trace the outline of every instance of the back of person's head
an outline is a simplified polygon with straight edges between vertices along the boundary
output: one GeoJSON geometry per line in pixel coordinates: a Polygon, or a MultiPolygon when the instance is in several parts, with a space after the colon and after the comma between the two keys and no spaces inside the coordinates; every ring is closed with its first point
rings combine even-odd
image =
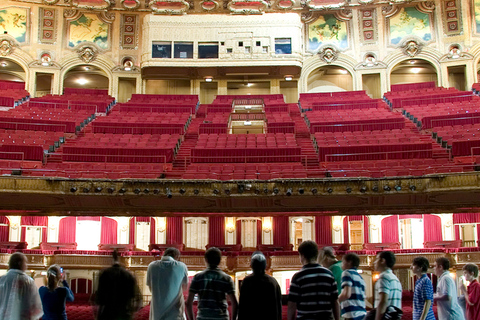
{"type": "Polygon", "coordinates": [[[51,265],[47,271],[47,286],[50,291],[53,291],[56,287],[57,282],[60,280],[61,276],[61,271],[60,266],[56,265],[51,265]]]}
{"type": "Polygon", "coordinates": [[[205,253],[205,259],[210,268],[215,268],[220,264],[221,258],[222,255],[220,250],[219,249],[215,247],[210,247],[205,253]]]}
{"type": "Polygon", "coordinates": [[[17,252],[16,252],[12,254],[9,260],[9,269],[15,269],[25,271],[27,266],[26,263],[26,257],[23,253],[17,252]]]}
{"type": "Polygon", "coordinates": [[[396,260],[396,258],[393,252],[389,251],[383,251],[379,253],[379,257],[380,259],[384,259],[386,264],[386,267],[392,269],[395,264],[396,260]]]}
{"type": "Polygon", "coordinates": [[[430,264],[427,258],[423,257],[424,256],[421,256],[414,258],[412,264],[416,266],[421,268],[422,272],[423,273],[427,272],[428,268],[429,268],[430,264]]]}
{"type": "Polygon", "coordinates": [[[113,265],[118,265],[120,264],[119,260],[119,256],[118,251],[117,249],[114,249],[112,253],[113,263],[113,265]]]}
{"type": "Polygon", "coordinates": [[[334,248],[329,246],[327,246],[322,248],[323,256],[327,258],[334,259],[336,259],[335,252],[334,248]]]}
{"type": "Polygon", "coordinates": [[[346,261],[351,263],[351,267],[354,268],[358,268],[360,264],[360,259],[358,255],[354,253],[348,253],[342,257],[346,261]]]}
{"type": "Polygon", "coordinates": [[[317,260],[319,252],[318,250],[318,246],[314,241],[308,240],[301,243],[298,249],[299,254],[303,256],[306,260],[311,261],[317,260]]]}
{"type": "Polygon", "coordinates": [[[437,266],[442,266],[444,271],[448,271],[450,267],[450,260],[449,262],[448,258],[442,257],[440,257],[436,259],[436,262],[437,266]]]}
{"type": "Polygon", "coordinates": [[[478,268],[476,264],[468,263],[463,268],[463,270],[471,273],[472,275],[473,273],[474,278],[477,278],[478,276],[478,268]]]}
{"type": "Polygon", "coordinates": [[[254,274],[264,274],[266,269],[267,262],[265,257],[262,252],[257,251],[259,252],[254,252],[251,259],[251,267],[254,274]]]}
{"type": "Polygon", "coordinates": [[[172,247],[165,249],[163,256],[169,256],[176,260],[180,257],[180,253],[179,249],[172,247]]]}

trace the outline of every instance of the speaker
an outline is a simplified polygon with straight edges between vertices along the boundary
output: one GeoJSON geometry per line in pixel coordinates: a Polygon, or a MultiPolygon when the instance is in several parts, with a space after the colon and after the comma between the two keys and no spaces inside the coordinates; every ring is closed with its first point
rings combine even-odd
{"type": "Polygon", "coordinates": [[[20,169],[14,169],[13,171],[12,169],[11,175],[22,175],[22,170],[20,169]]]}

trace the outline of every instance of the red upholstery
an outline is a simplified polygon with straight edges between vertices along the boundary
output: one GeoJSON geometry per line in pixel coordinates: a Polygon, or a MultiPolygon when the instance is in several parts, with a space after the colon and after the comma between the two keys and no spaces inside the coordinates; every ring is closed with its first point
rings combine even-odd
{"type": "Polygon", "coordinates": [[[18,250],[26,249],[27,247],[27,242],[13,242],[7,241],[9,242],[0,242],[0,248],[9,249],[20,249],[18,250]]]}
{"type": "Polygon", "coordinates": [[[185,250],[184,249],[184,244],[149,244],[149,250],[151,251],[156,250],[163,251],[166,249],[171,247],[179,249],[181,251],[185,250]]]}
{"type": "Polygon", "coordinates": [[[77,248],[77,243],[57,243],[47,242],[43,242],[41,243],[40,244],[40,249],[43,250],[76,250],[77,248]]]}
{"type": "Polygon", "coordinates": [[[99,244],[98,246],[99,250],[112,250],[116,249],[119,251],[132,251],[135,249],[135,245],[133,244],[99,244]]]}
{"type": "Polygon", "coordinates": [[[208,249],[212,247],[215,247],[222,251],[229,251],[227,252],[234,251],[232,252],[238,251],[242,251],[242,246],[241,244],[237,244],[235,245],[222,245],[218,246],[206,245],[206,249],[208,249]]]}
{"type": "Polygon", "coordinates": [[[401,243],[399,242],[393,242],[391,243],[365,243],[363,246],[365,250],[383,250],[400,249],[401,245],[401,243]]]}

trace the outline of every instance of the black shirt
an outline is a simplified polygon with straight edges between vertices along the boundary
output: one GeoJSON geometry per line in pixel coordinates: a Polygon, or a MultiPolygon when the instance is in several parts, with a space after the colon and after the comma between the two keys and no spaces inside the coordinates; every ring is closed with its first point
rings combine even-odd
{"type": "Polygon", "coordinates": [[[240,290],[239,313],[238,320],[282,320],[282,315],[281,290],[279,285],[275,278],[265,274],[255,275],[257,274],[252,274],[244,278],[240,290]]]}

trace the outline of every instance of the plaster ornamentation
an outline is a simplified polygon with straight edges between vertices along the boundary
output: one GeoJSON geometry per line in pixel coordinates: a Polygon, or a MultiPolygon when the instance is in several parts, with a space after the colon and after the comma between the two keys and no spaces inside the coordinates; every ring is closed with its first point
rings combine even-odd
{"type": "Polygon", "coordinates": [[[121,4],[125,9],[130,10],[134,10],[138,8],[140,6],[140,2],[137,0],[121,0],[121,4]]]}
{"type": "Polygon", "coordinates": [[[115,12],[109,11],[104,11],[106,12],[102,12],[100,15],[103,21],[107,22],[113,22],[115,19],[115,12]]]}
{"type": "Polygon", "coordinates": [[[57,17],[57,10],[53,8],[39,8],[39,17],[40,21],[39,26],[39,42],[43,44],[54,44],[56,41],[57,25],[56,27],[57,21],[56,23],[57,17]]]}
{"type": "Polygon", "coordinates": [[[43,3],[49,5],[53,5],[59,2],[59,0],[43,0],[43,3]]]}
{"type": "Polygon", "coordinates": [[[84,47],[80,47],[77,52],[81,60],[85,62],[85,63],[89,63],[96,59],[98,52],[94,47],[86,46],[82,46],[84,47]]]}
{"type": "Polygon", "coordinates": [[[334,61],[338,58],[338,52],[335,47],[329,46],[325,46],[324,48],[319,51],[319,54],[320,58],[328,64],[332,63],[334,61]]]}
{"type": "Polygon", "coordinates": [[[276,8],[286,10],[290,9],[294,6],[295,2],[294,0],[276,0],[275,2],[275,6],[276,8]]]}
{"type": "Polygon", "coordinates": [[[149,3],[149,7],[151,8],[152,12],[157,14],[178,15],[185,14],[190,7],[189,3],[184,0],[164,0],[166,1],[151,0],[149,3]]]}
{"type": "Polygon", "coordinates": [[[74,18],[78,13],[78,10],[74,9],[66,9],[64,12],[64,17],[68,19],[74,18]]]}
{"type": "Polygon", "coordinates": [[[407,40],[402,47],[402,51],[407,55],[411,57],[414,57],[420,53],[423,46],[422,44],[415,40],[407,40]]]}
{"type": "Polygon", "coordinates": [[[103,1],[93,5],[92,6],[92,2],[80,0],[73,0],[72,2],[72,6],[83,9],[92,10],[104,10],[109,8],[112,4],[113,3],[109,0],[101,0],[103,1]]]}
{"type": "Polygon", "coordinates": [[[202,0],[200,4],[201,8],[205,11],[211,11],[216,10],[219,6],[218,2],[213,0],[202,0]]]}
{"type": "Polygon", "coordinates": [[[2,39],[4,40],[0,40],[0,56],[7,56],[11,54],[13,52],[14,48],[14,44],[10,41],[6,39],[2,39]]]}
{"type": "Polygon", "coordinates": [[[336,10],[344,8],[347,4],[346,0],[342,2],[340,1],[336,4],[331,4],[325,5],[323,1],[319,1],[318,4],[316,0],[308,0],[305,2],[305,6],[311,9],[318,10],[336,10]]]}
{"type": "Polygon", "coordinates": [[[236,14],[262,14],[269,7],[269,3],[264,0],[231,0],[227,6],[231,13],[236,14]]]}
{"type": "Polygon", "coordinates": [[[359,0],[357,1],[361,4],[370,4],[374,2],[374,0],[359,0]]]}

